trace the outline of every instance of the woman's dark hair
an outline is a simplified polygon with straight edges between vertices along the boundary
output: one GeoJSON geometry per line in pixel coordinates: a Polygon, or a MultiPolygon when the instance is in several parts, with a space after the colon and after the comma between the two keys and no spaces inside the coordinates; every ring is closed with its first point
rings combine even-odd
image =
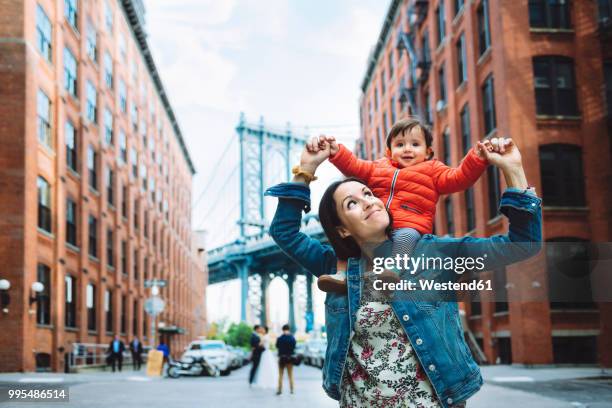
{"type": "MultiPolygon", "coordinates": [[[[341,260],[346,260],[349,258],[357,258],[361,257],[361,249],[352,236],[342,238],[336,228],[342,225],[338,215],[336,203],[333,196],[338,187],[345,183],[354,181],[366,185],[361,179],[350,177],[343,180],[332,183],[325,191],[320,202],[319,209],[319,220],[326,235],[337,256],[341,260]]],[[[389,214],[390,223],[386,230],[387,235],[391,237],[392,227],[392,220],[390,212],[389,214]]]]}

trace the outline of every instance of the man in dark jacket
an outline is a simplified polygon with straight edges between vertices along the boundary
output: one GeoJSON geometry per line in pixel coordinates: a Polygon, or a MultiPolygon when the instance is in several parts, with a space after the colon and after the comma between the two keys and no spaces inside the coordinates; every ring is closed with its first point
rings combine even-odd
{"type": "Polygon", "coordinates": [[[132,356],[133,366],[134,370],[141,370],[142,358],[143,348],[142,344],[137,337],[133,337],[135,338],[129,344],[132,356]]]}
{"type": "Polygon", "coordinates": [[[250,343],[252,351],[251,356],[252,365],[249,376],[249,385],[252,384],[260,362],[261,355],[265,348],[261,344],[261,339],[257,332],[262,327],[259,325],[255,325],[253,328],[253,332],[251,335],[250,343]]]}
{"type": "Polygon", "coordinates": [[[282,328],[283,334],[277,338],[276,343],[279,359],[279,377],[277,395],[282,393],[283,374],[286,367],[290,384],[290,391],[292,395],[294,391],[293,366],[292,356],[295,350],[296,341],[290,330],[290,326],[286,323],[282,328]]]}
{"type": "Polygon", "coordinates": [[[116,363],[118,365],[118,369],[121,373],[122,369],[123,352],[125,351],[125,346],[123,342],[117,334],[114,338],[109,344],[109,357],[112,367],[112,371],[115,372],[116,363]]]}

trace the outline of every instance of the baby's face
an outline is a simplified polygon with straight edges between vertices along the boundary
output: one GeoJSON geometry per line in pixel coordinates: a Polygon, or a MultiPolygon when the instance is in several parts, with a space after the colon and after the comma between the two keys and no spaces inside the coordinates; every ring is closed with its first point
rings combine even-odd
{"type": "Polygon", "coordinates": [[[426,160],[431,151],[431,148],[426,146],[425,136],[421,129],[417,126],[415,126],[410,131],[406,131],[394,137],[391,142],[391,159],[398,163],[400,168],[412,166],[422,162],[426,160]]]}

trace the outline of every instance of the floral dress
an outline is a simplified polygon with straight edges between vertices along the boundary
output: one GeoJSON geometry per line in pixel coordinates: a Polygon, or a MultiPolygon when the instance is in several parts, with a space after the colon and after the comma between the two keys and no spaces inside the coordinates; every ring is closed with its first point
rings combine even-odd
{"type": "Polygon", "coordinates": [[[441,408],[433,388],[422,368],[408,338],[389,304],[381,301],[362,301],[356,315],[355,333],[350,345],[345,368],[342,378],[340,407],[380,407],[441,408]]]}

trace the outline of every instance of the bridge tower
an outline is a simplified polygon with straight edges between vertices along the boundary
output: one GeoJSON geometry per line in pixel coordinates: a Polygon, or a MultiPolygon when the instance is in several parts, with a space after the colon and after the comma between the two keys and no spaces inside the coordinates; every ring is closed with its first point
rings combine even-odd
{"type": "MultiPolygon", "coordinates": [[[[240,155],[240,218],[238,222],[240,230],[239,241],[244,243],[251,237],[266,233],[273,214],[274,207],[268,208],[264,200],[263,193],[266,188],[275,184],[288,181],[292,178],[291,165],[298,162],[301,151],[306,141],[306,135],[294,135],[288,122],[286,130],[279,130],[265,125],[262,116],[257,124],[249,124],[242,112],[236,130],[239,137],[240,155]]],[[[247,308],[250,304],[254,321],[260,320],[263,324],[267,323],[265,293],[268,284],[273,277],[264,271],[250,271],[250,259],[235,259],[241,286],[241,321],[247,321],[247,308]]],[[[289,323],[295,328],[293,289],[296,271],[276,271],[276,276],[283,276],[289,287],[289,323]]],[[[312,301],[308,298],[306,312],[312,314],[312,301]]],[[[305,281],[311,283],[312,277],[305,281]]],[[[311,295],[310,287],[307,294],[311,295]]]]}

